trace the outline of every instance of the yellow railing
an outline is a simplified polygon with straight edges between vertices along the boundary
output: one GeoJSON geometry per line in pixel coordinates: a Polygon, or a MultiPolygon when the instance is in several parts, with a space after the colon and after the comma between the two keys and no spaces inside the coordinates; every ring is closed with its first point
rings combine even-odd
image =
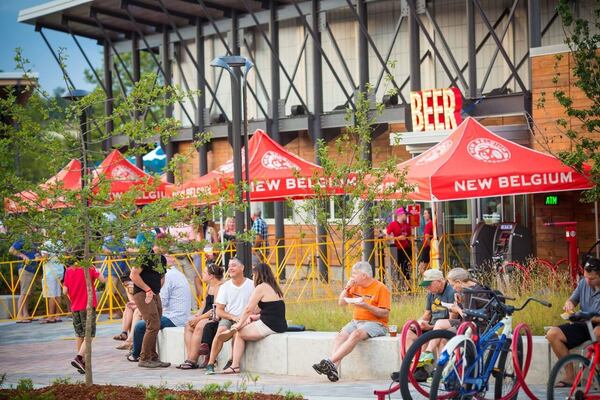
{"type": "MultiPolygon", "coordinates": [[[[343,283],[349,276],[351,266],[363,256],[363,240],[351,240],[341,243],[324,240],[317,242],[315,237],[286,239],[285,245],[274,243],[253,250],[257,257],[271,266],[282,288],[287,302],[296,303],[319,301],[337,298],[343,283]]],[[[408,275],[398,263],[395,254],[395,247],[390,247],[390,240],[383,238],[373,240],[373,250],[367,260],[373,265],[375,277],[385,283],[395,295],[418,292],[418,264],[423,252],[422,238],[411,237],[410,241],[412,252],[407,265],[408,275]]],[[[96,289],[102,291],[98,298],[98,314],[106,313],[109,320],[119,318],[128,300],[127,292],[119,278],[121,274],[119,263],[124,263],[129,267],[129,259],[108,257],[104,260],[95,262],[96,268],[108,278],[106,284],[96,283],[96,289]]],[[[44,259],[39,262],[30,285],[26,290],[29,299],[26,306],[32,318],[37,318],[68,314],[69,309],[66,295],[56,299],[44,298],[40,277],[43,273],[44,259]],[[48,313],[51,300],[57,302],[57,311],[53,314],[48,313]]],[[[20,261],[0,262],[0,319],[17,319],[21,280],[16,269],[20,261]]],[[[196,309],[204,297],[206,288],[201,279],[201,274],[205,269],[209,259],[204,252],[168,254],[169,263],[180,269],[186,276],[196,300],[196,309]]],[[[469,243],[470,233],[458,235],[446,235],[440,238],[440,255],[443,269],[460,266],[468,267],[469,243]]],[[[233,247],[214,253],[214,262],[221,265],[235,253],[233,247]]]]}

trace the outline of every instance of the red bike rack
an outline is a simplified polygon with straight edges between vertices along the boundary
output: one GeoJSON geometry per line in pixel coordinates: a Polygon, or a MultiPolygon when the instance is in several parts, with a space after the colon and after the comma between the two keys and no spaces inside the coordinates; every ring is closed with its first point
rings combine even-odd
{"type": "Polygon", "coordinates": [[[579,252],[577,236],[577,222],[571,221],[567,222],[547,222],[543,225],[550,227],[554,226],[565,227],[565,236],[568,243],[569,249],[569,261],[571,277],[573,285],[577,285],[578,279],[578,274],[579,252]]]}

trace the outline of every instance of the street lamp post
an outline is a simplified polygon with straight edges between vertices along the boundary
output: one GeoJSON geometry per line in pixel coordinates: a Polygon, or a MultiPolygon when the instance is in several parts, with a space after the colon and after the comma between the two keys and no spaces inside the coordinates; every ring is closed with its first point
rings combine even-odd
{"type": "Polygon", "coordinates": [[[241,235],[251,229],[249,175],[248,135],[247,118],[246,93],[247,74],[254,65],[250,60],[241,56],[222,56],[216,58],[211,62],[211,66],[225,69],[231,76],[232,116],[232,135],[231,140],[233,151],[234,181],[236,200],[240,204],[246,203],[243,211],[237,208],[235,212],[236,230],[236,242],[237,255],[245,266],[245,275],[251,277],[251,243],[241,239],[241,235]],[[242,104],[243,106],[244,161],[246,189],[245,198],[242,183],[242,104]],[[240,93],[240,82],[243,88],[243,93],[240,93]]]}

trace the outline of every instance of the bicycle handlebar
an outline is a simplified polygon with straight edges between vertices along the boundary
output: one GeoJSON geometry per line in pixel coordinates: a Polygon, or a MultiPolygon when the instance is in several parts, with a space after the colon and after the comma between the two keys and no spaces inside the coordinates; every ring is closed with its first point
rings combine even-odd
{"type": "Polygon", "coordinates": [[[587,312],[579,311],[569,316],[568,320],[571,322],[581,322],[591,320],[592,318],[600,316],[600,313],[596,312],[587,312]]]}
{"type": "Polygon", "coordinates": [[[539,299],[531,297],[529,297],[521,307],[515,308],[515,311],[520,311],[522,310],[532,301],[536,302],[544,306],[549,308],[553,305],[549,302],[539,299]]]}

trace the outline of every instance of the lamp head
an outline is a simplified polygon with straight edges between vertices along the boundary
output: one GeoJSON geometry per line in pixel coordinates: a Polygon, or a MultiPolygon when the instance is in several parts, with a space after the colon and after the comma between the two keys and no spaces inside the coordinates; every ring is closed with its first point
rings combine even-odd
{"type": "Polygon", "coordinates": [[[76,101],[81,99],[86,96],[89,95],[89,92],[85,90],[81,89],[75,89],[71,90],[68,90],[67,93],[62,96],[61,97],[66,100],[72,101],[76,101]]]}
{"type": "Polygon", "coordinates": [[[212,60],[210,64],[213,67],[218,67],[226,69],[229,73],[233,73],[232,68],[237,67],[244,67],[243,75],[245,75],[254,65],[250,60],[242,56],[236,55],[232,56],[224,56],[218,57],[212,60]]]}

